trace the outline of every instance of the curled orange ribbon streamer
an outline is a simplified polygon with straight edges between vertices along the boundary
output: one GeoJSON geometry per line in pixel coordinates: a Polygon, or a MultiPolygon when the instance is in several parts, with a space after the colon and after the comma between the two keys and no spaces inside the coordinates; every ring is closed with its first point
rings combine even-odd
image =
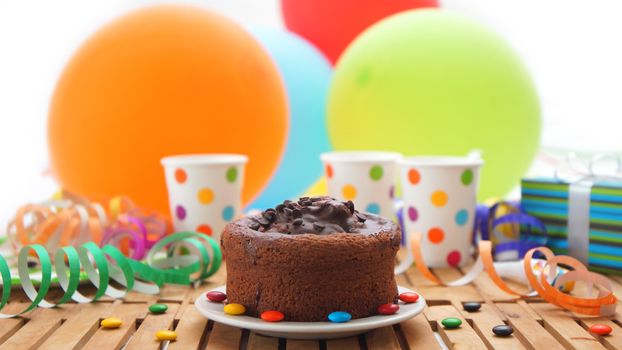
{"type": "MultiPolygon", "coordinates": [[[[610,316],[616,313],[617,299],[613,293],[611,282],[605,276],[590,271],[579,261],[573,257],[561,255],[557,256],[549,249],[545,247],[538,247],[528,251],[524,258],[524,268],[529,284],[537,294],[549,303],[576,313],[597,316],[610,316]],[[570,295],[559,290],[559,286],[572,281],[583,281],[588,283],[590,291],[594,285],[600,286],[597,298],[583,298],[570,295]],[[538,279],[533,270],[532,263],[533,255],[537,252],[542,253],[547,260],[538,279]],[[548,278],[550,274],[555,275],[559,263],[571,267],[573,270],[558,277],[554,285],[551,285],[548,278]],[[549,268],[546,274],[547,264],[549,268]]],[[[497,287],[509,294],[524,298],[533,297],[535,293],[521,293],[514,290],[507,285],[496,271],[492,254],[492,245],[490,241],[479,241],[479,259],[488,275],[497,287]]],[[[428,268],[424,261],[421,251],[422,234],[414,232],[411,245],[416,266],[423,276],[434,283],[447,286],[456,285],[456,281],[450,282],[443,282],[428,268]]],[[[471,282],[465,280],[463,284],[471,282]]]]}

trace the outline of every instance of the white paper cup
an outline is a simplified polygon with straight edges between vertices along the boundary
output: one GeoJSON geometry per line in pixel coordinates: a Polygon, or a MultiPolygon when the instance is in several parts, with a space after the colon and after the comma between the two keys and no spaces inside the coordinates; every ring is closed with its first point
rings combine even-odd
{"type": "Polygon", "coordinates": [[[222,229],[230,221],[241,214],[241,193],[244,175],[244,167],[248,160],[245,155],[231,154],[198,154],[194,155],[179,155],[162,158],[161,163],[164,168],[169,197],[169,205],[175,231],[196,231],[205,233],[219,240],[222,229]]]}
{"type": "MultiPolygon", "coordinates": [[[[422,254],[426,264],[431,267],[459,266],[467,262],[471,251],[471,236],[475,215],[479,170],[484,161],[476,155],[467,157],[415,157],[405,158],[399,161],[403,196],[403,216],[407,240],[412,232],[422,233],[422,254]]],[[[409,248],[409,258],[412,263],[412,253],[409,248]]]]}
{"type": "Polygon", "coordinates": [[[394,198],[397,160],[401,158],[401,154],[390,152],[368,151],[336,151],[321,154],[321,159],[324,164],[329,196],[343,200],[352,200],[358,210],[380,215],[395,219],[394,198]]]}

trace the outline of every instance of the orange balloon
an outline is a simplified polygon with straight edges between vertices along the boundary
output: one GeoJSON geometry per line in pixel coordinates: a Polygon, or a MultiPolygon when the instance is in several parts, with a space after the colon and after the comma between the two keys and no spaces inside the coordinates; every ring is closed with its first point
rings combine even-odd
{"type": "Polygon", "coordinates": [[[283,151],[288,127],[286,94],[278,72],[267,53],[249,33],[227,18],[200,8],[185,6],[159,6],[136,11],[109,24],[87,40],[69,62],[59,81],[53,96],[49,117],[48,133],[52,170],[62,187],[89,196],[111,196],[121,194],[129,196],[140,206],[168,213],[166,185],[159,159],[168,155],[192,153],[241,153],[249,156],[244,184],[243,203],[249,203],[268,181],[275,169],[283,151]]]}

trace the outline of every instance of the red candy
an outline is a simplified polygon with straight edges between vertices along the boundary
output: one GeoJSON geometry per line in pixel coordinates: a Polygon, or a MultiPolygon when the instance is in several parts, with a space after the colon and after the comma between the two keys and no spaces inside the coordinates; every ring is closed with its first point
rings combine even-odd
{"type": "Polygon", "coordinates": [[[419,295],[417,293],[411,292],[400,293],[399,298],[400,300],[406,303],[415,303],[419,299],[419,295]]]}
{"type": "Polygon", "coordinates": [[[218,291],[211,291],[207,293],[206,294],[207,298],[209,301],[216,302],[223,302],[227,298],[226,294],[223,293],[218,291]]]}
{"type": "Polygon", "coordinates": [[[382,315],[390,315],[394,314],[399,310],[399,306],[397,304],[389,303],[388,304],[384,304],[379,306],[377,310],[378,313],[382,315]]]}
{"type": "Polygon", "coordinates": [[[262,320],[266,321],[267,322],[278,322],[283,320],[284,318],[284,314],[278,311],[274,310],[272,310],[268,311],[262,312],[260,316],[262,320]]]}
{"type": "Polygon", "coordinates": [[[599,335],[604,336],[608,335],[612,332],[612,328],[610,326],[602,324],[593,324],[589,329],[590,332],[599,335]]]}

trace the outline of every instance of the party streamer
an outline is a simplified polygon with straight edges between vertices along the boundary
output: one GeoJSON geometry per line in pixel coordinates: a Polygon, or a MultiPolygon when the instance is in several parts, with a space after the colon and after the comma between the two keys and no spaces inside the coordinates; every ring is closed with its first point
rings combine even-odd
{"type": "Polygon", "coordinates": [[[470,283],[484,270],[495,284],[506,293],[523,298],[533,297],[538,295],[550,303],[576,313],[598,316],[608,316],[616,313],[617,299],[613,293],[611,282],[604,276],[590,271],[578,260],[572,257],[563,255],[555,256],[551,250],[542,246],[534,246],[541,242],[530,241],[527,236],[520,241],[499,243],[495,248],[496,253],[512,250],[519,251],[519,256],[523,256],[523,266],[525,275],[532,292],[516,292],[506,284],[498,273],[498,269],[504,263],[495,263],[493,257],[493,246],[490,233],[498,234],[495,227],[506,224],[525,225],[529,227],[534,226],[545,232],[546,228],[536,219],[507,207],[509,214],[497,218],[497,209],[501,206],[511,206],[506,203],[501,203],[492,207],[486,220],[481,220],[482,227],[478,227],[478,231],[482,233],[482,240],[478,242],[479,252],[478,257],[475,263],[465,275],[458,279],[450,282],[442,281],[426,266],[421,250],[422,235],[418,233],[412,233],[411,245],[417,269],[421,272],[424,277],[436,284],[448,286],[458,286],[470,283]],[[592,294],[594,286],[598,286],[598,295],[594,298],[582,298],[563,293],[576,281],[586,282],[588,287],[588,295],[592,294]],[[533,260],[535,253],[539,253],[545,257],[544,264],[537,269],[533,260]],[[571,271],[562,270],[558,264],[570,267],[571,271]]]}
{"type": "Polygon", "coordinates": [[[492,246],[490,241],[481,241],[479,245],[479,256],[475,264],[468,273],[458,280],[450,282],[444,282],[439,279],[425,266],[420,250],[421,234],[415,234],[412,243],[413,250],[417,267],[424,276],[435,283],[448,286],[457,286],[471,283],[481,271],[485,270],[494,283],[502,290],[512,295],[525,298],[538,295],[550,303],[577,313],[598,316],[610,316],[616,313],[617,299],[614,295],[611,283],[606,277],[588,270],[580,261],[568,256],[555,256],[548,248],[540,247],[529,250],[524,259],[524,270],[530,285],[535,291],[531,293],[522,293],[512,290],[500,277],[495,268],[492,256],[492,246]],[[575,297],[560,291],[560,287],[569,282],[583,281],[589,284],[589,295],[596,284],[600,287],[596,298],[583,298],[575,297]],[[538,277],[534,273],[531,261],[536,252],[542,253],[546,258],[547,264],[538,277]],[[554,285],[551,285],[551,281],[557,274],[557,264],[563,264],[571,267],[575,270],[566,273],[555,279],[554,285]]]}
{"type": "MultiPolygon", "coordinates": [[[[220,267],[222,260],[222,254],[217,242],[205,234],[193,232],[180,232],[162,238],[148,251],[145,263],[125,256],[118,248],[108,244],[102,248],[90,241],[76,247],[72,246],[60,247],[53,255],[53,261],[47,250],[40,244],[30,244],[20,249],[17,259],[20,286],[31,301],[30,305],[23,310],[14,314],[0,313],[0,318],[8,318],[17,316],[38,307],[51,308],[72,300],[78,303],[88,303],[96,300],[105,295],[115,298],[122,298],[131,290],[149,294],[157,294],[165,283],[178,284],[187,284],[202,280],[214,274],[220,267]],[[42,272],[39,288],[35,288],[28,270],[28,258],[32,253],[38,257],[42,272]],[[97,289],[93,297],[87,297],[78,291],[81,270],[85,271],[90,281],[97,289]],[[45,299],[52,281],[52,269],[54,269],[63,294],[58,301],[54,302],[45,299]],[[109,283],[113,280],[125,288],[115,288],[109,283]]],[[[6,260],[0,254],[0,275],[2,279],[2,298],[0,302],[0,312],[9,300],[11,290],[11,273],[6,260]]]]}
{"type": "Polygon", "coordinates": [[[109,244],[116,246],[132,258],[138,260],[144,258],[147,249],[152,248],[155,243],[167,233],[167,221],[160,215],[147,213],[143,210],[137,208],[129,198],[121,196],[114,197],[108,203],[107,208],[97,202],[91,202],[84,198],[67,191],[61,191],[51,199],[38,204],[29,204],[19,208],[14,218],[8,225],[7,233],[12,243],[12,247],[16,255],[20,248],[32,244],[42,245],[53,254],[62,246],[77,245],[93,242],[102,246],[109,244]]]}

